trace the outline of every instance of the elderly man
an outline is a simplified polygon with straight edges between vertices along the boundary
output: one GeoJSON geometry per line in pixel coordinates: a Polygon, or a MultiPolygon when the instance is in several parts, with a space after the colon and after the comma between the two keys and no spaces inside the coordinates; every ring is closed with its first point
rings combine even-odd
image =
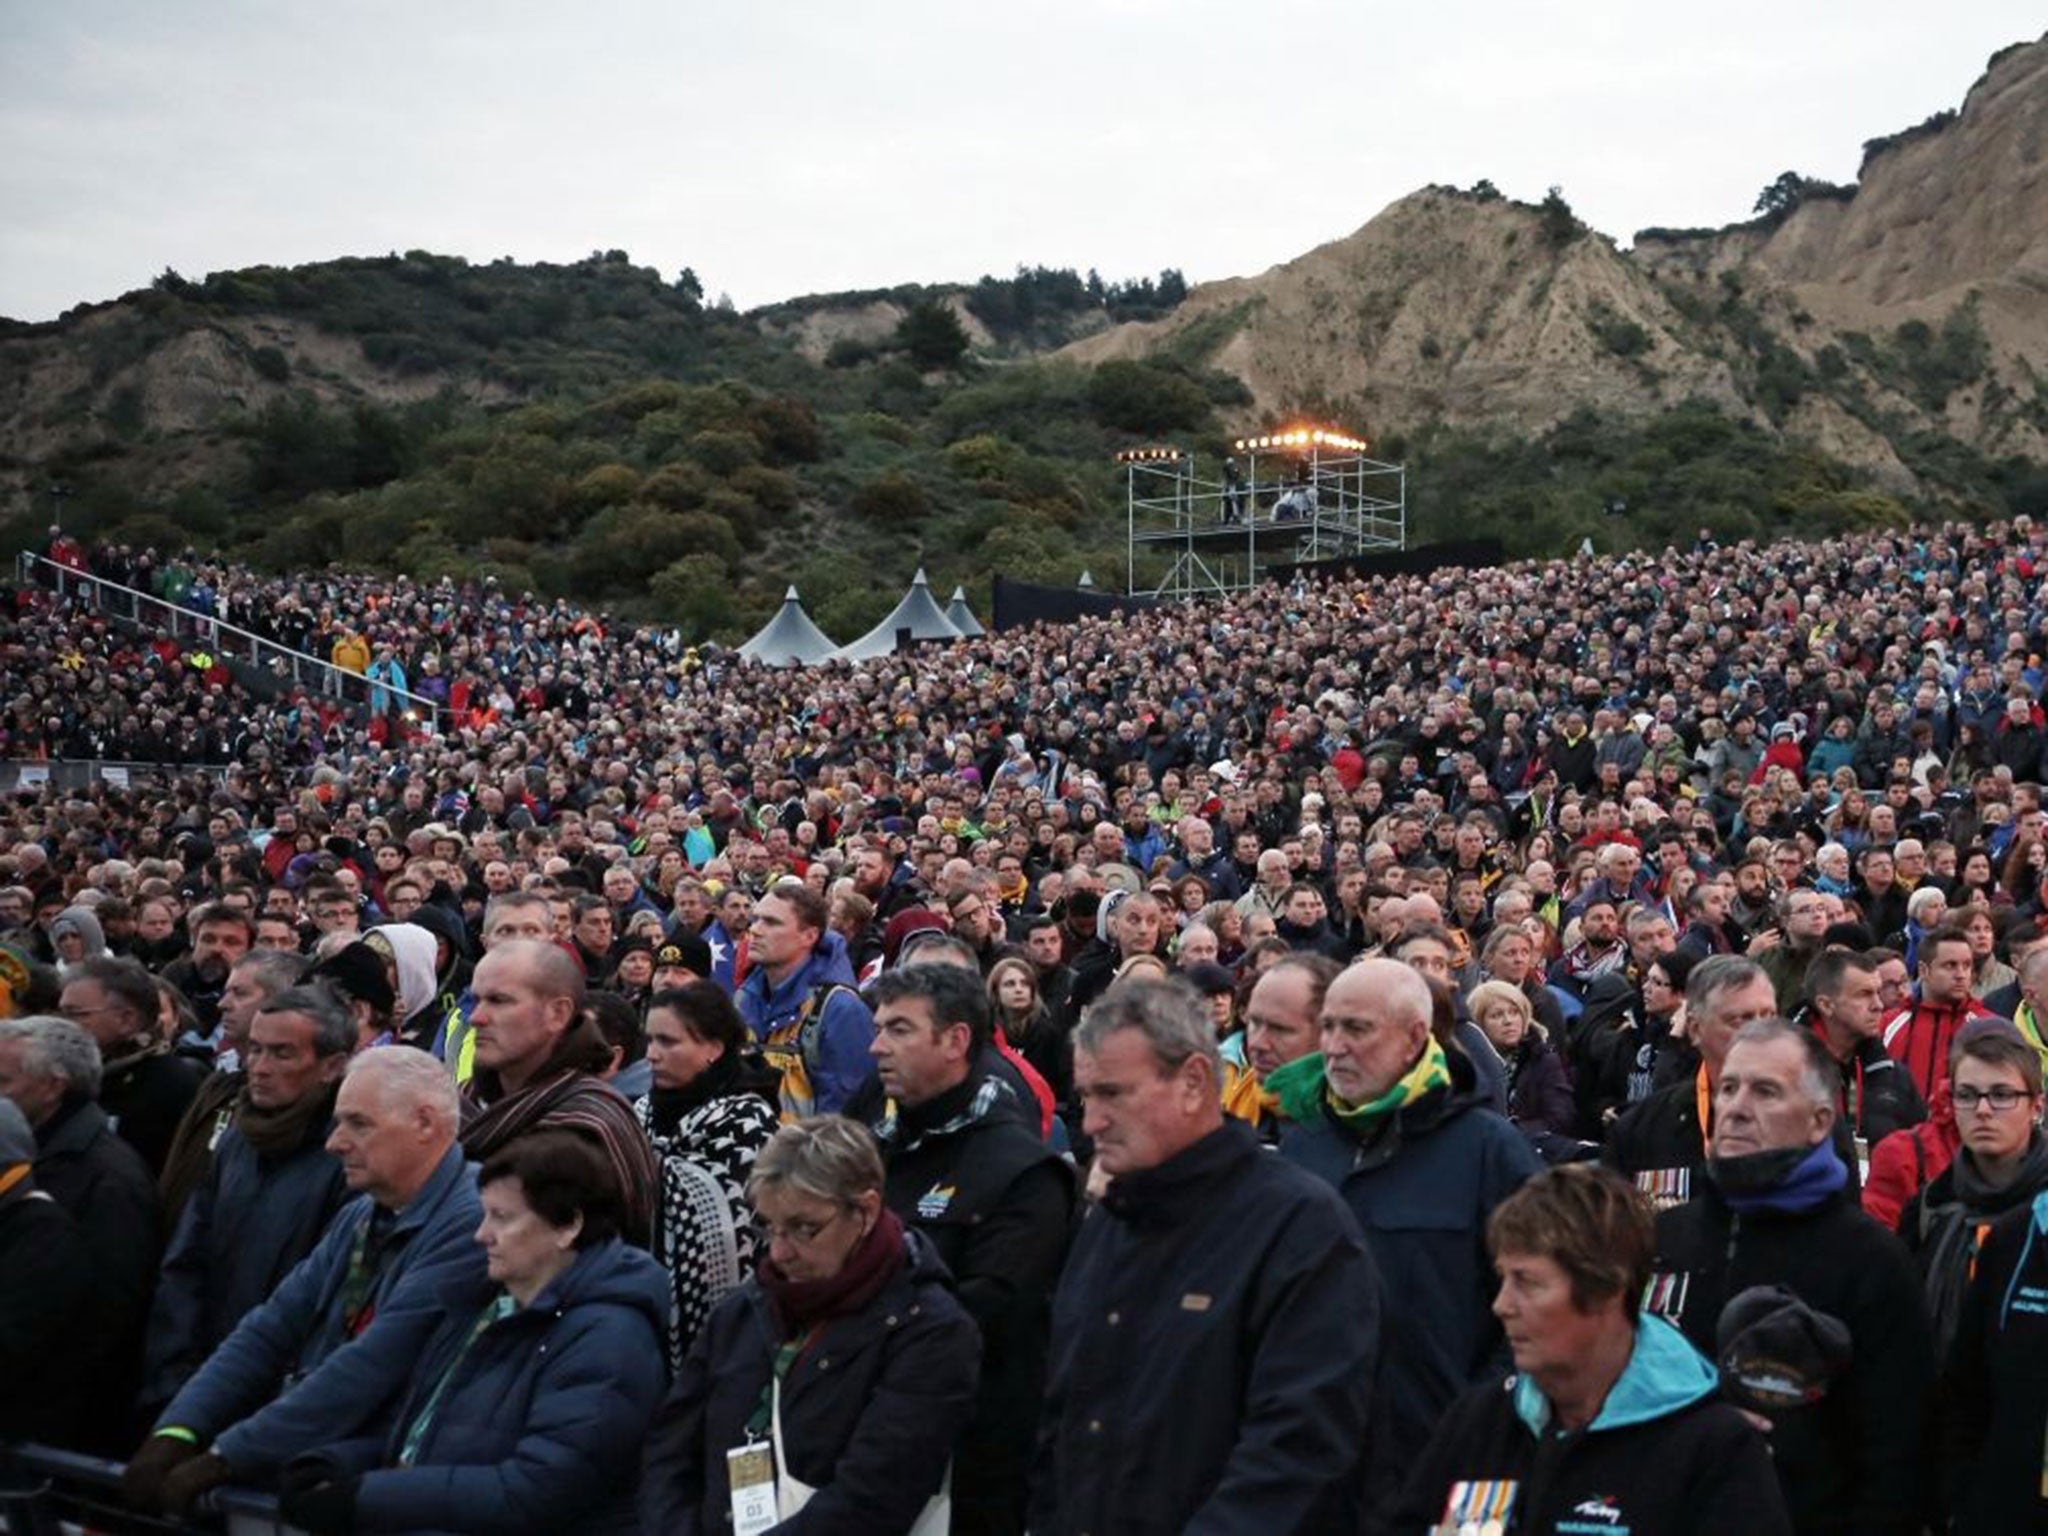
{"type": "Polygon", "coordinates": [[[997,1535],[1022,1530],[1032,1434],[1044,1376],[1050,1298],[1067,1248],[1075,1195],[1070,1169],[1042,1140],[1037,1108],[998,1071],[989,995],[972,968],[920,964],[883,973],[872,986],[877,1028],[872,1049],[886,1102],[868,1121],[886,1165],[885,1203],[932,1242],[983,1337],[983,1360],[973,1419],[960,1443],[953,1487],[955,1528],[997,1535]]]}
{"type": "Polygon", "coordinates": [[[163,1170],[176,1129],[207,1073],[201,1064],[173,1053],[159,1026],[160,1002],[154,981],[140,966],[128,961],[106,959],[83,962],[68,974],[57,1011],[89,1032],[98,1047],[102,1064],[100,1101],[116,1131],[141,1155],[153,1177],[163,1170]]]}
{"type": "Polygon", "coordinates": [[[1777,1019],[1752,1020],[1733,1037],[1717,1079],[1711,1160],[1693,1200],[1660,1215],[1648,1308],[1678,1325],[1698,1349],[1718,1358],[1722,1312],[1737,1295],[1757,1286],[1783,1286],[1807,1307],[1847,1327],[1848,1350],[1831,1368],[1805,1371],[1795,1387],[1809,1393],[1773,1416],[1772,1455],[1796,1531],[1912,1535],[1923,1528],[1927,1407],[1934,1383],[1933,1351],[1918,1282],[1902,1245],[1858,1208],[1834,1140],[1840,1087],[1834,1062],[1818,1035],[1777,1019]]]}
{"type": "Polygon", "coordinates": [[[123,1491],[136,1506],[181,1515],[201,1493],[228,1480],[270,1482],[292,1458],[352,1436],[381,1433],[390,1401],[410,1380],[429,1338],[452,1311],[480,1306],[488,1290],[483,1251],[473,1239],[482,1214],[473,1176],[456,1141],[458,1110],[455,1086],[434,1057],[410,1047],[391,1046],[364,1053],[351,1062],[339,1093],[327,1149],[340,1160],[349,1189],[357,1194],[265,1303],[247,1315],[175,1397],[129,1465],[123,1491]]]}
{"type": "Polygon", "coordinates": [[[73,1369],[92,1385],[70,1425],[69,1444],[106,1454],[118,1454],[127,1448],[129,1400],[136,1386],[142,1333],[160,1248],[160,1225],[154,1184],[138,1153],[116,1134],[96,1101],[101,1085],[101,1059],[92,1037],[77,1024],[44,1015],[0,1022],[0,1094],[19,1107],[35,1134],[34,1176],[43,1194],[71,1215],[81,1230],[95,1283],[93,1327],[81,1336],[73,1369]]]}
{"type": "Polygon", "coordinates": [[[142,1400],[153,1409],[167,1402],[247,1313],[258,1307],[313,1248],[348,1196],[341,1165],[326,1146],[339,1081],[357,1039],[349,1012],[324,987],[287,988],[262,1006],[246,1042],[247,1073],[226,1125],[218,1132],[209,1169],[184,1207],[165,1255],[151,1314],[142,1400]]]}
{"type": "Polygon", "coordinates": [[[1366,1441],[1378,1334],[1378,1282],[1354,1221],[1328,1188],[1260,1148],[1251,1129],[1221,1113],[1214,1029],[1199,998],[1181,982],[1119,984],[1086,1013],[1077,1033],[1076,1079],[1087,1131],[1109,1180],[1102,1204],[1083,1224],[1054,1301],[1050,1381],[1043,1408],[1029,1524],[1035,1536],[1121,1531],[1252,1531],[1279,1536],[1355,1529],[1360,1515],[1356,1471],[1366,1441]]]}
{"type": "Polygon", "coordinates": [[[1296,953],[1275,961],[1261,973],[1246,1002],[1240,1061],[1226,1066],[1223,1100],[1226,1112],[1255,1126],[1266,1143],[1277,1146],[1284,1123],[1277,1098],[1265,1085],[1273,1072],[1318,1050],[1323,999],[1341,967],[1325,955],[1296,953]]]}
{"type": "Polygon", "coordinates": [[[587,1012],[584,974],[576,959],[558,946],[526,939],[498,944],[478,965],[472,983],[475,1070],[463,1094],[461,1144],[470,1159],[481,1164],[518,1136],[543,1128],[570,1130],[593,1141],[612,1168],[626,1212],[625,1236],[643,1248],[651,1239],[659,1174],[650,1145],[629,1104],[603,1080],[613,1060],[611,1047],[587,1012]]]}
{"type": "Polygon", "coordinates": [[[1287,1122],[1280,1154],[1338,1190],[1367,1236],[1388,1305],[1368,1465],[1368,1507],[1383,1509],[1452,1400],[1500,1364],[1502,1336],[1490,1310],[1493,1285],[1482,1238],[1490,1211],[1541,1166],[1527,1140],[1492,1109],[1467,1058],[1440,1045],[1430,1030],[1435,1004],[1422,974],[1399,960],[1361,960],[1331,981],[1320,1008],[1319,1050],[1271,1073],[1266,1083],[1287,1122]]]}

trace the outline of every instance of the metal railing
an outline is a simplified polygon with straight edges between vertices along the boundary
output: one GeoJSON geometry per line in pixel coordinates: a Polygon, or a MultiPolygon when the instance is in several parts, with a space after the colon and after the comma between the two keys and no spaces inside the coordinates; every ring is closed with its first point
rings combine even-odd
{"type": "Polygon", "coordinates": [[[18,555],[18,574],[22,583],[53,591],[107,614],[143,626],[154,627],[174,639],[198,641],[227,658],[240,659],[277,677],[288,676],[296,684],[315,687],[327,697],[367,706],[378,691],[397,700],[417,720],[436,730],[443,705],[433,698],[368,677],[214,617],[92,573],[79,571],[30,550],[18,555]]]}
{"type": "Polygon", "coordinates": [[[180,1521],[141,1515],[125,1507],[119,1491],[124,1464],[35,1444],[0,1442],[0,1531],[7,1536],[54,1536],[81,1531],[124,1532],[134,1536],[180,1536],[194,1532],[226,1532],[228,1536],[291,1536],[299,1530],[282,1522],[275,1498],[255,1490],[231,1486],[216,1489],[202,1498],[192,1520],[180,1521]]]}

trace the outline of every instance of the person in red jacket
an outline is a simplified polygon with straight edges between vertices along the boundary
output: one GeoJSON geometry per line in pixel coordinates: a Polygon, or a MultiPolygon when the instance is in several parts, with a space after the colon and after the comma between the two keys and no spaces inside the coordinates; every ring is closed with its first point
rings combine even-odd
{"type": "Polygon", "coordinates": [[[1930,1105],[1927,1120],[1887,1135],[1872,1150],[1860,1198],[1865,1212],[1889,1230],[1894,1230],[1906,1205],[1953,1162],[1961,1141],[1948,1083],[1944,1082],[1930,1105]]]}
{"type": "Polygon", "coordinates": [[[1971,1018],[1995,1016],[1972,996],[1975,955],[1964,927],[1951,924],[1942,927],[1922,938],[1917,950],[1920,976],[1916,999],[1884,1024],[1883,1039],[1887,1052],[1906,1066],[1923,1098],[1931,1103],[1937,1091],[1946,1088],[1950,1045],[1957,1030],[1971,1018]]]}

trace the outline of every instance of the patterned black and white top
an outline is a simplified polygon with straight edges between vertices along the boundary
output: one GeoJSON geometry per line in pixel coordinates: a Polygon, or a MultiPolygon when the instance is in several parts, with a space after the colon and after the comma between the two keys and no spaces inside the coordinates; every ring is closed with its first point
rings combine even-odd
{"type": "Polygon", "coordinates": [[[644,1097],[633,1106],[660,1163],[660,1200],[652,1251],[670,1275],[672,1306],[668,1343],[672,1371],[680,1369],[696,1332],[714,1305],[753,1271],[762,1251],[756,1220],[744,1192],[755,1157],[780,1125],[776,1112],[756,1093],[737,1092],[718,1096],[682,1114],[672,1133],[657,1127],[652,1098],[644,1097]]]}

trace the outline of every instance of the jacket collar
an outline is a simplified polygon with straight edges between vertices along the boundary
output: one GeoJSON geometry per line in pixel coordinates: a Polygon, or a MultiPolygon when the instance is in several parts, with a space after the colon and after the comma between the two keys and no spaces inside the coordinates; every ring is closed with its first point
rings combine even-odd
{"type": "MultiPolygon", "coordinates": [[[[1718,1388],[1718,1373],[1675,1326],[1652,1314],[1644,1313],[1637,1318],[1636,1342],[1628,1361],[1586,1432],[1594,1433],[1663,1419],[1712,1395],[1718,1388]]],[[[1513,1377],[1512,1393],[1517,1416],[1533,1435],[1543,1436],[1551,1420],[1551,1405],[1528,1375],[1513,1377]]]]}
{"type": "Polygon", "coordinates": [[[1163,1163],[1112,1179],[1101,1203],[1112,1216],[1135,1227],[1176,1225],[1211,1204],[1215,1182],[1245,1160],[1262,1154],[1253,1128],[1233,1118],[1163,1163]]]}
{"type": "Polygon", "coordinates": [[[393,1234],[414,1231],[427,1225],[446,1203],[452,1193],[464,1185],[469,1177],[468,1167],[459,1143],[450,1148],[418,1194],[397,1212],[392,1227],[393,1234]]]}
{"type": "Polygon", "coordinates": [[[68,1094],[65,1102],[38,1135],[38,1160],[52,1155],[71,1155],[83,1152],[110,1126],[110,1120],[96,1101],[68,1094]]]}

